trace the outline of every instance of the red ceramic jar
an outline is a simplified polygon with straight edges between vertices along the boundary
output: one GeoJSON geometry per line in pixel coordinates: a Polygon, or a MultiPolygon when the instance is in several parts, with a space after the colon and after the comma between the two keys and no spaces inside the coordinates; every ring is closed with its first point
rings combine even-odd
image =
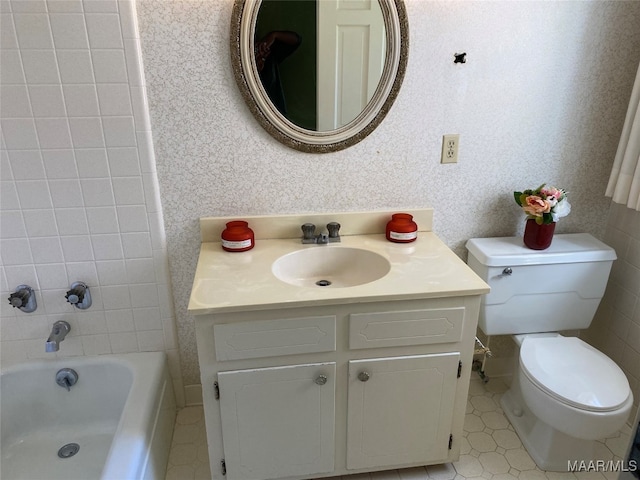
{"type": "Polygon", "coordinates": [[[230,252],[241,252],[249,250],[255,246],[254,233],[248,226],[248,222],[244,221],[231,221],[226,224],[226,228],[221,235],[223,250],[230,252]]]}
{"type": "Polygon", "coordinates": [[[386,236],[387,240],[397,243],[409,243],[415,241],[417,238],[417,232],[418,228],[416,223],[413,220],[412,215],[405,213],[392,214],[392,219],[386,224],[386,236]]]}

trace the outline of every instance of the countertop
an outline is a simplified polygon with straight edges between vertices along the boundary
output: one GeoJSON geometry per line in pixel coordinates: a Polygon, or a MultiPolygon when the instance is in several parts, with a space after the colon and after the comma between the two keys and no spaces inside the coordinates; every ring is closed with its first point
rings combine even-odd
{"type": "Polygon", "coordinates": [[[256,246],[252,250],[236,253],[223,251],[219,242],[208,242],[202,243],[188,308],[190,314],[199,315],[215,313],[339,304],[402,300],[486,294],[490,287],[482,280],[432,232],[419,231],[417,241],[407,244],[391,243],[381,234],[342,236],[342,242],[325,245],[303,245],[299,238],[264,240],[256,241],[256,246]],[[328,249],[343,247],[363,248],[378,253],[389,260],[391,268],[387,275],[372,282],[356,286],[338,288],[330,287],[301,287],[288,284],[275,277],[271,269],[273,262],[283,255],[303,248],[328,249]]]}

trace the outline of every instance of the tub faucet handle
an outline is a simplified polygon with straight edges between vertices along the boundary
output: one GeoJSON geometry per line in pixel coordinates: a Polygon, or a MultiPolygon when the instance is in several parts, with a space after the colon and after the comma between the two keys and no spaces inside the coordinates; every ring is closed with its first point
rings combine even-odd
{"type": "Polygon", "coordinates": [[[33,289],[27,285],[18,285],[13,293],[11,293],[8,299],[11,306],[20,310],[26,313],[30,313],[36,310],[37,306],[36,299],[33,289]]]}
{"type": "Polygon", "coordinates": [[[76,282],[71,285],[71,289],[66,293],[65,297],[69,303],[80,309],[86,309],[90,307],[92,303],[89,288],[85,283],[81,282],[76,282]]]}

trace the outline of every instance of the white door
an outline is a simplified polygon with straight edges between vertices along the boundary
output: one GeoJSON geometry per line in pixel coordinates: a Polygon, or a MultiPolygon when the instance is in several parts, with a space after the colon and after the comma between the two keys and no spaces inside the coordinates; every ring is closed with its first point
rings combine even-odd
{"type": "Polygon", "coordinates": [[[334,470],[335,378],[336,367],[334,362],[291,366],[221,372],[218,375],[224,454],[228,480],[258,480],[330,472],[334,470]]]}
{"type": "Polygon", "coordinates": [[[317,97],[318,131],[334,130],[349,123],[361,113],[375,92],[382,74],[385,60],[386,42],[384,22],[378,0],[318,0],[317,54],[318,60],[317,97]]]}
{"type": "Polygon", "coordinates": [[[420,462],[429,463],[446,460],[448,454],[459,358],[459,352],[452,353],[349,361],[347,456],[347,469],[353,469],[400,465],[420,462]]]}

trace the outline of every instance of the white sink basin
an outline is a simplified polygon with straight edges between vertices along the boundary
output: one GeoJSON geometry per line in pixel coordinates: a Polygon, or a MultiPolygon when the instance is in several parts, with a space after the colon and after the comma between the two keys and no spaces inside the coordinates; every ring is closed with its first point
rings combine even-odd
{"type": "Polygon", "coordinates": [[[272,273],[280,280],[289,284],[304,287],[324,288],[349,287],[370,283],[383,277],[390,271],[390,262],[380,254],[365,249],[337,246],[323,246],[319,245],[295,251],[280,257],[272,263],[272,273]]]}

